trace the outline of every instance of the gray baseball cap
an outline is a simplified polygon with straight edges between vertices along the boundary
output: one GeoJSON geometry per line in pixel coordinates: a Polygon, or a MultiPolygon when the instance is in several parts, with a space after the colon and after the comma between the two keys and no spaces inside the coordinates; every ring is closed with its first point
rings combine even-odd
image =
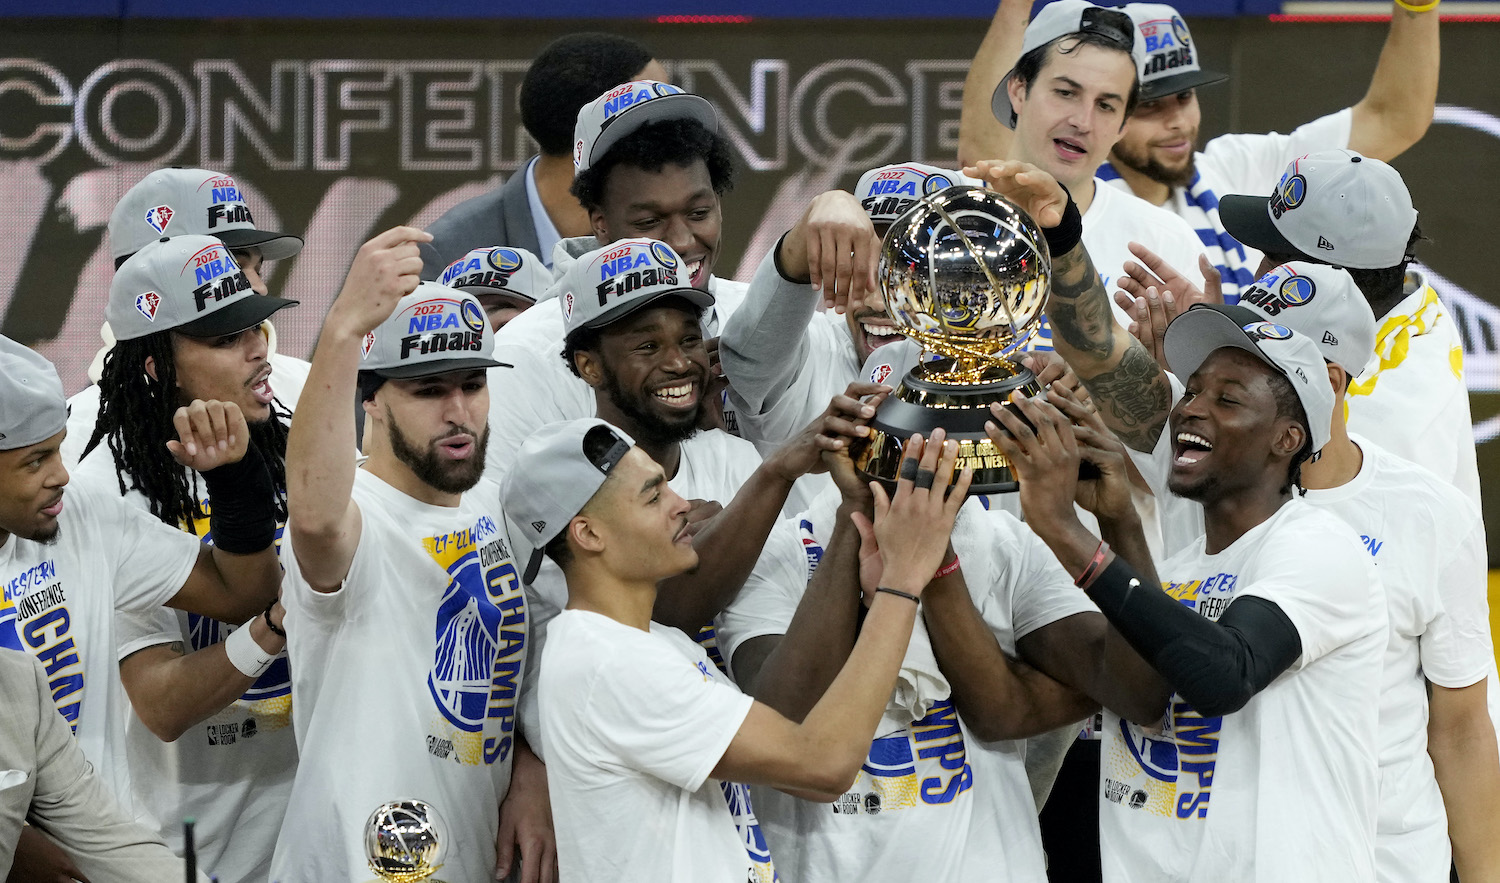
{"type": "Polygon", "coordinates": [[[1284,325],[1314,341],[1326,360],[1342,367],[1352,376],[1358,376],[1373,356],[1377,334],[1377,323],[1370,306],[1347,271],[1327,265],[1294,261],[1274,268],[1240,293],[1240,304],[1269,320],[1284,325]]]}
{"type": "Polygon", "coordinates": [[[698,121],[710,131],[718,131],[718,117],[713,107],[705,98],[690,94],[673,85],[647,80],[629,82],[613,88],[580,109],[575,127],[574,161],[575,176],[585,171],[600,160],[615,143],[649,123],[669,119],[689,119],[698,121]]]}
{"type": "Polygon", "coordinates": [[[626,239],[580,256],[568,269],[557,286],[565,323],[565,337],[580,329],[604,327],[665,297],[681,297],[701,309],[714,305],[714,295],[685,283],[682,260],[665,242],[648,239],[626,239]]]}
{"type": "Polygon", "coordinates": [[[1397,266],[1406,259],[1409,239],[1419,217],[1400,173],[1386,163],[1344,148],[1308,154],[1289,163],[1271,196],[1225,195],[1220,202],[1220,216],[1228,233],[1246,245],[1274,255],[1291,255],[1301,260],[1357,269],[1381,269],[1397,266]]]}
{"type": "Polygon", "coordinates": [[[493,360],[494,334],[483,309],[474,295],[432,282],[421,282],[412,293],[401,298],[392,314],[363,339],[360,369],[393,379],[409,379],[472,369],[512,366],[493,360]]]}
{"type": "Polygon", "coordinates": [[[251,288],[251,283],[230,254],[228,245],[215,236],[191,234],[167,238],[163,237],[142,246],[117,271],[111,283],[105,316],[117,340],[132,340],[166,329],[195,337],[213,337],[257,326],[276,312],[299,302],[282,298],[257,295],[251,288]]]}
{"type": "Polygon", "coordinates": [[[67,422],[68,408],[61,381],[53,365],[38,353],[0,334],[0,451],[14,450],[36,444],[62,432],[67,422]]]}
{"type": "Polygon", "coordinates": [[[533,432],[520,446],[515,464],[502,481],[500,496],[502,508],[534,550],[522,576],[527,585],[534,580],[541,563],[544,547],[563,532],[569,523],[596,494],[612,470],[634,445],[633,439],[623,431],[598,418],[582,418],[548,424],[533,432]],[[585,451],[585,437],[596,430],[609,434],[600,457],[591,459],[585,451]]]}
{"type": "Polygon", "coordinates": [[[1229,75],[1202,70],[1189,28],[1176,9],[1169,5],[1157,3],[1131,3],[1121,7],[1136,24],[1136,40],[1143,48],[1144,62],[1140,70],[1141,83],[1140,101],[1149,101],[1226,80],[1229,75]]]}
{"type": "Polygon", "coordinates": [[[1286,378],[1291,384],[1306,414],[1312,439],[1311,454],[1320,451],[1330,440],[1335,395],[1328,380],[1323,356],[1312,339],[1281,324],[1267,321],[1260,315],[1245,307],[1222,304],[1196,304],[1171,322],[1164,338],[1164,351],[1171,370],[1185,381],[1219,348],[1231,347],[1250,352],[1286,378]]]}
{"type": "MultiPolygon", "coordinates": [[[[1024,31],[1021,56],[1067,36],[1084,33],[1096,34],[1107,38],[1129,53],[1137,71],[1137,78],[1145,65],[1145,52],[1141,40],[1137,39],[1137,29],[1130,16],[1120,9],[1097,6],[1084,0],[1054,0],[1042,8],[1024,31]]],[[[1008,83],[1016,72],[1013,67],[1001,81],[992,95],[992,112],[997,119],[1012,130],[1016,123],[1016,114],[1007,91],[1008,83]]]]}
{"type": "Polygon", "coordinates": [[[540,259],[527,250],[516,248],[494,246],[474,249],[448,266],[439,277],[438,282],[443,285],[473,294],[499,294],[513,296],[534,303],[544,299],[555,281],[552,273],[540,259]]]}
{"type": "Polygon", "coordinates": [[[959,184],[983,186],[983,182],[968,177],[957,171],[914,162],[879,166],[866,172],[860,177],[854,192],[872,221],[877,225],[891,223],[924,196],[959,184]]]}
{"type": "Polygon", "coordinates": [[[135,253],[147,244],[165,236],[200,234],[216,236],[233,249],[259,247],[265,260],[278,260],[293,256],[301,250],[304,241],[298,236],[256,229],[241,188],[232,176],[204,169],[167,168],[152,172],[125,194],[112,212],[108,228],[111,256],[116,260],[135,253]]]}

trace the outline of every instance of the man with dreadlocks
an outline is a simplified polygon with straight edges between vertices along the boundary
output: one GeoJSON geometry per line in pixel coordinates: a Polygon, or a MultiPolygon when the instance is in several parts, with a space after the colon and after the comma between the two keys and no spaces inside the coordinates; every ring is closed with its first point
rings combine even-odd
{"type": "MultiPolygon", "coordinates": [[[[279,625],[283,609],[277,603],[263,616],[229,622],[163,609],[120,616],[117,626],[120,677],[136,713],[127,723],[128,755],[139,802],[160,825],[161,837],[181,853],[180,819],[195,816],[199,859],[225,883],[267,879],[272,848],[289,795],[297,757],[290,721],[290,675],[279,625]]],[[[216,238],[188,235],[151,243],[123,264],[113,281],[106,315],[118,341],[105,360],[99,383],[100,414],[77,474],[77,484],[117,495],[163,522],[214,543],[207,484],[192,471],[158,453],[173,433],[173,413],[194,400],[231,401],[244,414],[252,444],[270,471],[265,504],[275,505],[277,523],[285,523],[285,413],[277,413],[267,380],[271,372],[262,321],[296,301],[257,295],[223,243],[216,238]]]]}
{"type": "MultiPolygon", "coordinates": [[[[233,402],[195,401],[174,411],[176,434],[157,455],[200,471],[214,501],[210,525],[217,545],[213,548],[125,503],[115,489],[71,487],[60,453],[68,410],[54,367],[32,351],[0,336],[0,647],[29,653],[43,664],[54,706],[73,729],[84,754],[127,811],[143,820],[146,814],[133,795],[126,758],[126,702],[117,667],[116,613],[147,612],[165,605],[222,620],[241,623],[275,599],[281,578],[274,548],[276,522],[269,471],[251,445],[243,415],[233,402]]],[[[20,879],[72,879],[80,876],[76,858],[62,852],[35,829],[26,828],[18,845],[15,867],[20,879]]],[[[164,255],[182,265],[184,256],[164,255]]]]}

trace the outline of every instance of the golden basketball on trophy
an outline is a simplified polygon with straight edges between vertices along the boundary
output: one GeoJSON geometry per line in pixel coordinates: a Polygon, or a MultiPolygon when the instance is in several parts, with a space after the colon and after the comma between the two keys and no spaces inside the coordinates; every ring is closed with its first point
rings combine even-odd
{"type": "Polygon", "coordinates": [[[369,866],[379,879],[396,883],[443,883],[432,876],[443,866],[448,845],[446,841],[447,826],[436,808],[422,800],[406,799],[383,804],[372,813],[366,825],[365,848],[369,866]]]}
{"type": "Polygon", "coordinates": [[[960,446],[956,468],[974,467],[971,495],[1012,491],[1018,486],[1005,454],[985,435],[984,424],[993,418],[988,407],[1019,389],[1027,397],[1040,391],[1034,374],[1018,362],[1020,348],[1038,331],[1051,277],[1050,253],[1042,231],[1029,215],[1003,196],[977,186],[959,185],[925,196],[891,225],[883,240],[878,272],[887,312],[906,336],[923,347],[922,357],[878,409],[868,442],[854,451],[856,467],[876,479],[896,481],[904,445],[914,432],[927,436],[940,427],[960,446]]]}

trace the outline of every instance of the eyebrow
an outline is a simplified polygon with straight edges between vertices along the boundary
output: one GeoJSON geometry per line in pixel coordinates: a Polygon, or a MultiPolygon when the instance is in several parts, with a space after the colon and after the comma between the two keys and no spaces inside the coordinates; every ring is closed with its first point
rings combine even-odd
{"type": "MultiPolygon", "coordinates": [[[[1070,88],[1080,91],[1084,91],[1084,86],[1080,83],[1064,75],[1059,74],[1053,76],[1053,83],[1060,81],[1070,88]]],[[[1116,93],[1103,93],[1099,97],[1103,99],[1111,99],[1119,101],[1123,101],[1124,97],[1116,93]]]]}
{"type": "MultiPolygon", "coordinates": [[[[665,213],[660,202],[652,200],[644,200],[639,202],[632,203],[627,207],[627,211],[650,211],[656,213],[665,213]]],[[[705,199],[710,199],[714,196],[712,188],[703,188],[690,195],[684,201],[690,203],[705,199]]],[[[697,206],[689,206],[690,211],[697,206]]]]}
{"type": "Polygon", "coordinates": [[[642,495],[656,488],[665,482],[665,476],[663,472],[658,472],[644,483],[639,493],[642,495]]]}

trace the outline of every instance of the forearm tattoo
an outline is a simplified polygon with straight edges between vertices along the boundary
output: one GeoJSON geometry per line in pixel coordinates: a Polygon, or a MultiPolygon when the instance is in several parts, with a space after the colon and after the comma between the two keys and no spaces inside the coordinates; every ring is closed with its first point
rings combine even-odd
{"type": "Polygon", "coordinates": [[[1053,257],[1053,274],[1047,311],[1054,330],[1069,347],[1078,351],[1079,361],[1107,361],[1114,353],[1113,318],[1106,290],[1085,248],[1080,245],[1066,254],[1053,257]]]}
{"type": "Polygon", "coordinates": [[[1166,424],[1166,419],[1171,406],[1171,390],[1165,375],[1146,350],[1135,340],[1114,368],[1083,381],[1092,397],[1106,408],[1104,415],[1121,441],[1135,450],[1146,452],[1153,450],[1166,424]]]}

